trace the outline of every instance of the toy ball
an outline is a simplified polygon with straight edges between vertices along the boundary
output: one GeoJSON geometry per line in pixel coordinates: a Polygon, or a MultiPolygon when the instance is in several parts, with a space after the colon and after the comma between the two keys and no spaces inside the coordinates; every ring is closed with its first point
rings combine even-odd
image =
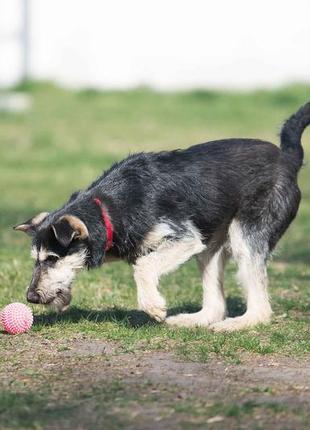
{"type": "Polygon", "coordinates": [[[0,314],[0,322],[3,328],[7,333],[12,334],[18,334],[23,333],[29,330],[33,323],[33,316],[32,312],[30,308],[24,304],[20,303],[12,303],[4,307],[0,314]]]}

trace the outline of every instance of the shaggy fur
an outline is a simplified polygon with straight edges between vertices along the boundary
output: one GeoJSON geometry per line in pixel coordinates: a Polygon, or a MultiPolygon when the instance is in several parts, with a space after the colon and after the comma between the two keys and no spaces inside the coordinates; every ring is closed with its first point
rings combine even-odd
{"type": "Polygon", "coordinates": [[[297,183],[297,174],[302,164],[303,152],[300,141],[303,130],[310,122],[310,102],[284,123],[281,133],[281,149],[268,142],[251,139],[229,139],[200,144],[187,149],[155,153],[141,153],[132,155],[123,161],[114,165],[85,190],[74,193],[63,207],[49,214],[43,213],[15,228],[33,235],[32,255],[36,260],[34,275],[27,294],[28,300],[38,303],[55,303],[59,310],[68,306],[71,298],[71,282],[76,271],[83,267],[91,268],[100,266],[103,262],[115,259],[124,259],[134,266],[134,275],[137,285],[139,307],[159,321],[166,320],[166,302],[157,289],[161,275],[173,270],[194,255],[198,255],[199,265],[202,273],[204,297],[202,310],[194,314],[183,314],[168,318],[166,322],[180,326],[209,325],[215,330],[234,330],[269,320],[271,313],[267,292],[266,262],[270,253],[296,215],[300,200],[300,193],[297,183]],[[242,317],[225,319],[226,309],[223,288],[223,275],[225,262],[231,254],[238,264],[238,277],[247,297],[247,311],[242,317]],[[95,199],[102,202],[112,224],[114,232],[112,248],[105,253],[107,235],[101,212],[95,199]]]}

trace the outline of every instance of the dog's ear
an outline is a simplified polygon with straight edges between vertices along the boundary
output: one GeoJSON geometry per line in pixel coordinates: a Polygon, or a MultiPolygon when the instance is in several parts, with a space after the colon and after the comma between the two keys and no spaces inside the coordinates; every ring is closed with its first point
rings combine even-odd
{"type": "Polygon", "coordinates": [[[53,224],[52,227],[56,238],[59,243],[64,247],[68,247],[72,241],[72,240],[77,239],[82,239],[80,240],[86,239],[89,235],[88,230],[86,226],[83,221],[81,221],[78,217],[71,215],[65,215],[60,217],[58,221],[53,224]]]}
{"type": "Polygon", "coordinates": [[[26,233],[30,235],[34,234],[39,224],[41,224],[43,221],[49,214],[48,212],[43,212],[26,221],[25,222],[14,226],[13,229],[17,231],[21,231],[26,233]]]}

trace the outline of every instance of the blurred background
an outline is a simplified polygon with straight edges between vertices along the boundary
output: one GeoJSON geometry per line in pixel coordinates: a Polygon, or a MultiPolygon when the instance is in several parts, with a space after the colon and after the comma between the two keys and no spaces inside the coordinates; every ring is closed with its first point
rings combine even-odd
{"type": "MultiPolygon", "coordinates": [[[[197,143],[228,137],[250,137],[270,140],[278,145],[278,135],[282,122],[310,98],[310,0],[304,0],[31,0],[0,0],[0,309],[9,302],[25,301],[25,291],[31,279],[33,262],[29,256],[29,238],[11,227],[42,211],[51,211],[61,207],[73,191],[85,188],[115,161],[124,158],[131,152],[184,148],[197,143]]],[[[0,333],[0,429],[85,429],[170,428],[176,417],[176,428],[207,428],[209,417],[224,419],[217,428],[245,428],[288,429],[309,428],[306,382],[296,386],[304,373],[295,380],[298,371],[306,368],[306,361],[290,364],[290,358],[309,355],[310,267],[309,262],[310,212],[310,129],[302,136],[306,162],[298,177],[303,197],[298,216],[280,243],[268,269],[274,320],[270,326],[228,335],[214,335],[208,330],[172,330],[163,325],[151,324],[137,309],[136,292],[130,267],[122,263],[103,265],[102,269],[81,273],[76,279],[71,310],[59,317],[40,306],[33,306],[36,322],[30,334],[14,338],[0,333]],[[120,368],[119,353],[147,352],[153,348],[178,354],[189,360],[241,363],[239,359],[254,360],[255,354],[282,354],[287,367],[280,368],[276,356],[268,361],[272,378],[257,379],[252,369],[257,365],[264,377],[261,359],[244,371],[243,386],[236,378],[236,395],[227,386],[237,373],[225,372],[225,388],[220,392],[212,379],[217,367],[204,368],[203,372],[211,375],[206,392],[216,391],[221,408],[191,378],[174,392],[171,377],[162,391],[160,383],[151,385],[126,366],[123,384],[113,370],[120,368]],[[91,349],[92,357],[85,354],[91,344],[87,339],[108,341],[113,343],[111,354],[91,349]],[[79,352],[71,351],[71,341],[83,338],[79,352]],[[130,422],[120,426],[127,412],[130,422]],[[103,361],[112,366],[106,375],[103,361]],[[254,382],[246,386],[250,372],[254,382]]],[[[170,308],[176,312],[199,310],[201,303],[201,280],[194,260],[162,280],[161,288],[170,308]]],[[[233,277],[234,267],[229,264],[225,280],[231,315],[241,314],[244,309],[240,291],[233,277]]],[[[184,371],[173,362],[160,373],[176,376],[184,371]]],[[[161,358],[153,362],[160,369],[161,358]]],[[[134,367],[136,357],[129,359],[134,367]]]]}
{"type": "Polygon", "coordinates": [[[255,1],[237,0],[232,1],[226,0],[209,1],[203,0],[161,0],[153,1],[133,0],[129,2],[122,0],[0,0],[0,37],[1,49],[0,66],[1,70],[0,85],[11,85],[25,78],[51,80],[70,87],[125,88],[144,85],[159,89],[170,89],[205,87],[234,88],[272,87],[294,81],[309,82],[310,60],[308,53],[310,35],[310,4],[308,0],[298,0],[293,3],[288,0],[279,2],[266,0],[255,1]]]}
{"type": "MultiPolygon", "coordinates": [[[[310,35],[310,4],[308,0],[273,2],[268,1],[220,0],[214,2],[202,0],[113,1],[97,0],[0,0],[0,178],[3,189],[0,202],[2,244],[13,249],[27,240],[7,228],[40,210],[50,210],[62,204],[72,191],[84,187],[114,161],[132,152],[178,148],[213,139],[236,136],[264,138],[277,142],[277,134],[282,121],[310,98],[310,58],[308,54],[310,35]]],[[[307,173],[307,167],[300,176],[305,195],[309,181],[303,179],[307,173]]],[[[304,225],[299,234],[304,234],[304,225]]]]}

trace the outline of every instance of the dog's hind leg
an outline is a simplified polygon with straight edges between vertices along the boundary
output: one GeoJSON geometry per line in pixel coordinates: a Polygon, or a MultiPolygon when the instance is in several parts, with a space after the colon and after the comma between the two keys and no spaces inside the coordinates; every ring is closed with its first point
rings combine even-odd
{"type": "Polygon", "coordinates": [[[134,266],[134,276],[137,287],[138,303],[139,309],[144,311],[158,321],[163,321],[166,317],[166,305],[164,299],[158,290],[158,285],[160,276],[175,270],[182,264],[194,255],[202,252],[205,247],[201,240],[200,234],[197,230],[193,229],[186,234],[184,238],[173,241],[169,240],[160,245],[156,251],[153,251],[146,255],[138,258],[134,266]]]}
{"type": "Polygon", "coordinates": [[[223,320],[226,314],[226,305],[223,288],[224,268],[227,256],[224,248],[220,248],[215,254],[211,255],[208,249],[197,256],[198,263],[202,274],[203,290],[203,307],[199,312],[193,313],[187,313],[181,314],[167,318],[166,322],[172,325],[188,327],[195,326],[206,326],[219,321],[223,320]]]}
{"type": "Polygon", "coordinates": [[[245,235],[239,223],[234,220],[229,230],[229,235],[231,244],[232,254],[238,265],[238,278],[244,289],[247,300],[247,311],[241,316],[233,318],[228,318],[223,321],[214,324],[210,327],[216,331],[232,331],[252,326],[259,323],[269,322],[272,313],[267,291],[267,279],[266,262],[268,254],[268,247],[265,241],[255,235],[249,238],[245,235]],[[261,242],[261,246],[257,245],[261,242]]]}

